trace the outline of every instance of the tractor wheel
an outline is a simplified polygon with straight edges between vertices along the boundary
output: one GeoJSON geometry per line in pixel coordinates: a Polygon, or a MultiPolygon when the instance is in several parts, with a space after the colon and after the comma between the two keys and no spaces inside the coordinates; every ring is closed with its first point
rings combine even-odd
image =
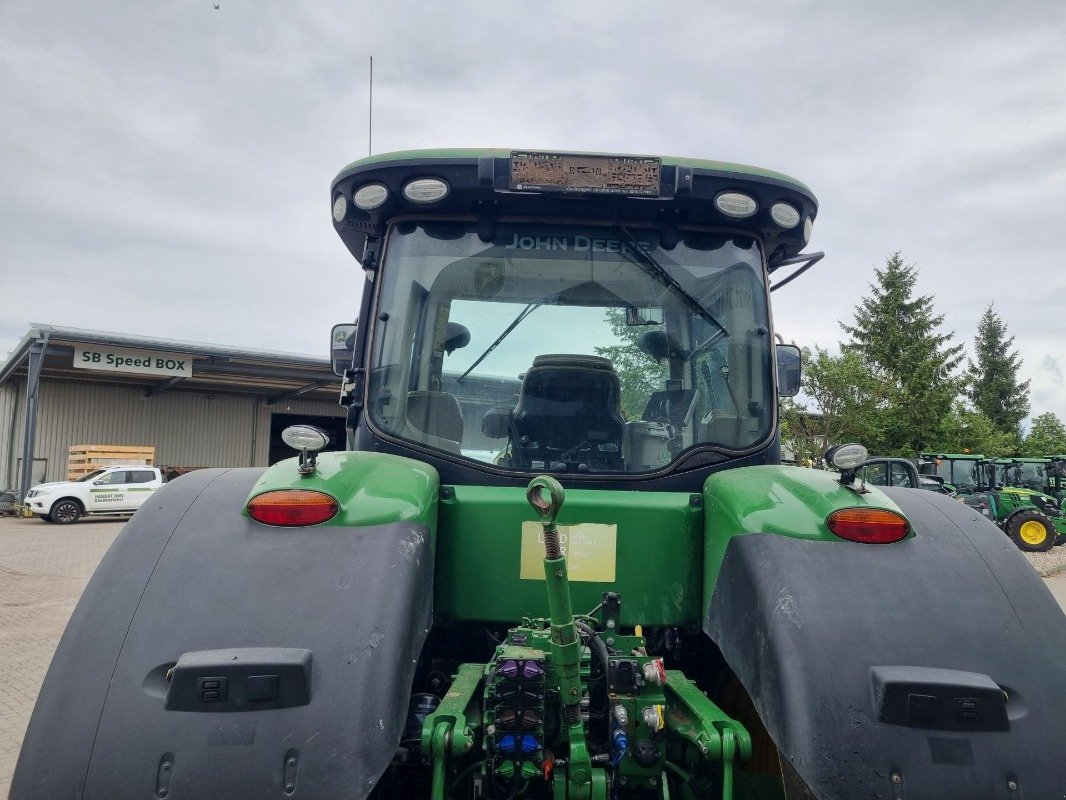
{"type": "Polygon", "coordinates": [[[1057,537],[1057,533],[1050,519],[1037,511],[1024,511],[1016,514],[1007,521],[1006,531],[1012,540],[1021,550],[1031,552],[1043,552],[1051,549],[1055,544],[1057,537]]]}
{"type": "Polygon", "coordinates": [[[80,505],[77,501],[69,499],[64,499],[55,503],[52,507],[49,515],[52,521],[58,524],[70,524],[76,522],[82,515],[82,509],[80,505]]]}

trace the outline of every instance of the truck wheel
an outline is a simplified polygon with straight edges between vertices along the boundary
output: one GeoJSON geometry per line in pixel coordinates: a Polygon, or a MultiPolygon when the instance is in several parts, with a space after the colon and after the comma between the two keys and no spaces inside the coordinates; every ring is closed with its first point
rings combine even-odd
{"type": "Polygon", "coordinates": [[[1007,534],[1022,551],[1037,552],[1045,552],[1055,545],[1057,533],[1050,519],[1036,511],[1023,511],[1010,518],[1007,523],[1007,534]]]}
{"type": "Polygon", "coordinates": [[[75,500],[65,499],[57,502],[52,508],[49,515],[52,521],[58,524],[70,524],[76,522],[82,515],[82,510],[80,505],[75,500]]]}

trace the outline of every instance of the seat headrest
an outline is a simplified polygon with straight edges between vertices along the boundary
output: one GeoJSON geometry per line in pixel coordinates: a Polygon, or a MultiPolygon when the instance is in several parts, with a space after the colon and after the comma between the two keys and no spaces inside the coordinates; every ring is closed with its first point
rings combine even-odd
{"type": "Polygon", "coordinates": [[[542,368],[556,368],[560,367],[610,371],[615,371],[609,359],[598,356],[579,354],[544,354],[535,357],[530,371],[542,368]]]}

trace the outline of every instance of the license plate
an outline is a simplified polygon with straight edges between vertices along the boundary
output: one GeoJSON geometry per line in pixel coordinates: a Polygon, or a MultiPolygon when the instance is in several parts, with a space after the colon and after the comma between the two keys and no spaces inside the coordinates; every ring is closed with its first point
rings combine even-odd
{"type": "Polygon", "coordinates": [[[510,186],[512,190],[521,190],[574,193],[615,194],[646,196],[658,196],[660,192],[661,159],[622,156],[572,155],[550,153],[512,152],[510,186]]]}

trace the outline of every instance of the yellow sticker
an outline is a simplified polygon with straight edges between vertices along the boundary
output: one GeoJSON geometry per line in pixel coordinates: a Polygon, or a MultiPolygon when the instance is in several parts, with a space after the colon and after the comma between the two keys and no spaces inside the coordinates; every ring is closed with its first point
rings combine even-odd
{"type": "MultiPolygon", "coordinates": [[[[559,525],[561,548],[567,559],[567,570],[570,581],[614,583],[616,573],[616,542],[617,526],[612,524],[582,523],[574,525],[559,525]]],[[[526,580],[544,580],[544,557],[543,528],[538,522],[523,522],[522,529],[520,578],[526,580]]]]}

